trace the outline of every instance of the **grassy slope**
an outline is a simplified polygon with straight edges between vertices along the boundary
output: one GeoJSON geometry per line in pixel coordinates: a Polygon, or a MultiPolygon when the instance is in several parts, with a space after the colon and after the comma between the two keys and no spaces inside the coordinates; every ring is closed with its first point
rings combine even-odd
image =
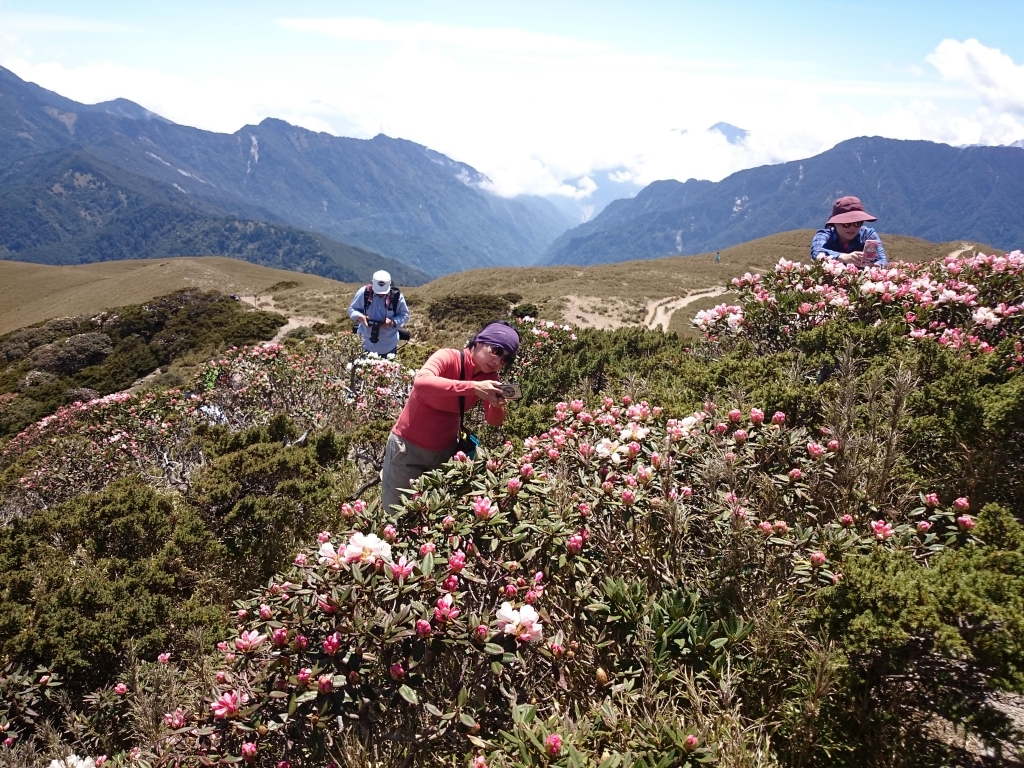
{"type": "Polygon", "coordinates": [[[356,288],[330,279],[307,274],[267,268],[239,260],[220,257],[184,257],[150,260],[106,262],[77,266],[50,266],[18,262],[0,261],[0,335],[54,317],[97,313],[108,308],[141,302],[187,287],[218,290],[226,294],[250,295],[267,292],[268,288],[283,281],[299,282],[299,291],[352,293],[356,288]]]}
{"type": "MultiPolygon", "coordinates": [[[[306,274],[271,269],[232,259],[215,257],[110,262],[68,267],[55,267],[0,261],[0,334],[53,317],[93,313],[109,307],[144,301],[183,287],[195,286],[240,294],[267,293],[270,287],[285,280],[299,283],[298,287],[274,291],[277,311],[336,319],[342,316],[357,286],[306,274]]],[[[560,319],[570,295],[637,305],[637,312],[645,300],[685,295],[689,292],[727,284],[734,275],[769,270],[782,258],[806,261],[812,230],[796,230],[766,237],[721,251],[721,264],[713,264],[713,253],[585,267],[572,266],[477,269],[445,276],[418,288],[404,289],[415,315],[422,315],[431,302],[447,295],[516,292],[526,301],[541,306],[541,316],[560,319]]],[[[888,253],[894,259],[918,262],[940,257],[963,246],[959,243],[937,244],[911,237],[882,234],[888,253]]],[[[683,329],[696,311],[721,299],[694,303],[674,315],[672,329],[683,329]]],[[[987,254],[997,249],[981,247],[987,254]]]]}

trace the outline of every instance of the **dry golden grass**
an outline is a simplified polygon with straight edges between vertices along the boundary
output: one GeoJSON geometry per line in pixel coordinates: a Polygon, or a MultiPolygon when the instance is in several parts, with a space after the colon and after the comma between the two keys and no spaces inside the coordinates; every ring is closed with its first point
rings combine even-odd
{"type": "Polygon", "coordinates": [[[270,287],[283,281],[297,282],[302,290],[353,293],[356,287],[321,277],[268,268],[233,259],[218,257],[185,257],[154,260],[116,261],[74,266],[50,266],[0,260],[0,334],[55,317],[93,314],[108,308],[141,302],[187,287],[218,290],[226,294],[252,295],[265,294],[270,287]]]}
{"type": "MultiPolygon", "coordinates": [[[[571,266],[479,269],[448,275],[418,288],[402,288],[412,308],[416,337],[429,336],[425,315],[431,302],[447,295],[514,292],[539,308],[540,317],[607,327],[642,323],[649,303],[729,284],[730,279],[746,272],[766,272],[782,258],[806,262],[813,230],[797,230],[781,233],[722,250],[720,264],[714,264],[714,253],[585,267],[571,266]]],[[[198,287],[243,295],[272,295],[276,310],[288,315],[325,318],[334,323],[344,319],[347,308],[359,286],[310,275],[267,268],[232,259],[217,257],[189,257],[168,259],[111,262],[69,267],[56,267],[0,261],[0,334],[53,317],[95,313],[107,308],[139,302],[185,287],[198,287]]],[[[882,233],[890,258],[916,262],[942,257],[968,243],[931,243],[922,239],[882,233]]],[[[687,331],[689,319],[699,310],[728,298],[702,299],[679,310],[671,317],[670,330],[687,331]]],[[[983,246],[979,249],[989,254],[997,250],[983,246]]]]}

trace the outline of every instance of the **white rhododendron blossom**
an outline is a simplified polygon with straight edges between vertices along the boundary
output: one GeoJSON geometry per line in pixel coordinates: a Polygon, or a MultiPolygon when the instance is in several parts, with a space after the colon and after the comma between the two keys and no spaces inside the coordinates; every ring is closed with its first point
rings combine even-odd
{"type": "Polygon", "coordinates": [[[374,534],[364,534],[360,532],[354,532],[351,537],[343,552],[343,559],[347,563],[373,564],[378,558],[388,563],[391,559],[391,545],[374,534]]]}
{"type": "Polygon", "coordinates": [[[48,768],[96,768],[96,764],[94,759],[90,757],[78,757],[74,753],[61,760],[52,760],[48,768]]]}
{"type": "Polygon", "coordinates": [[[496,622],[499,630],[505,634],[514,636],[522,642],[536,642],[543,638],[543,628],[537,611],[531,605],[525,605],[518,610],[513,609],[509,602],[503,602],[496,614],[496,622]]]}
{"type": "Polygon", "coordinates": [[[972,317],[975,323],[989,329],[993,328],[1000,323],[1001,318],[997,316],[992,309],[985,307],[980,307],[973,312],[972,317]]]}
{"type": "Polygon", "coordinates": [[[326,542],[321,545],[319,552],[319,564],[326,565],[332,569],[337,570],[343,567],[345,561],[342,556],[342,553],[336,551],[333,544],[326,542]]]}

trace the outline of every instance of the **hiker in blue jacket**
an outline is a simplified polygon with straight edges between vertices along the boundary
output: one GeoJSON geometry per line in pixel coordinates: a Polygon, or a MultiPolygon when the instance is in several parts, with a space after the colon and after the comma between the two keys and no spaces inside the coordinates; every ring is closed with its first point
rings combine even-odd
{"type": "Polygon", "coordinates": [[[865,212],[861,200],[853,196],[846,196],[838,199],[833,204],[832,215],[823,229],[818,230],[811,242],[811,258],[815,260],[822,258],[829,258],[860,267],[872,265],[887,266],[888,260],[878,235],[874,228],[865,226],[865,222],[876,221],[877,217],[865,212]],[[869,241],[877,241],[877,251],[874,256],[865,253],[865,244],[869,241]]]}
{"type": "Polygon", "coordinates": [[[362,338],[364,351],[375,353],[382,356],[393,354],[398,350],[399,330],[409,319],[409,311],[404,297],[397,286],[393,286],[390,274],[382,269],[373,274],[371,283],[357,291],[348,310],[349,318],[356,323],[356,331],[362,338]]]}

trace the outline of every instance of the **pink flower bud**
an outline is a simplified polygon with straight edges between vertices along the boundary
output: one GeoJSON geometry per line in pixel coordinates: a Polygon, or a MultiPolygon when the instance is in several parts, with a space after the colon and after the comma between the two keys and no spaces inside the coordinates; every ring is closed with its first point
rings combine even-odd
{"type": "Polygon", "coordinates": [[[304,686],[308,685],[308,684],[312,677],[312,670],[309,668],[303,668],[297,673],[296,677],[299,684],[304,686]]]}
{"type": "Polygon", "coordinates": [[[341,506],[341,513],[343,518],[347,520],[352,518],[355,514],[354,509],[351,505],[347,503],[343,503],[341,506]]]}
{"type": "Polygon", "coordinates": [[[788,524],[783,520],[776,520],[773,525],[773,529],[777,534],[782,535],[786,534],[788,531],[788,524]]]}
{"type": "Polygon", "coordinates": [[[331,675],[321,675],[318,679],[318,689],[320,693],[328,694],[332,692],[334,688],[333,679],[331,675]]]}
{"type": "Polygon", "coordinates": [[[421,619],[417,619],[415,626],[415,630],[418,637],[422,638],[426,638],[430,636],[432,632],[431,624],[427,620],[421,619]]]}
{"type": "Polygon", "coordinates": [[[932,508],[938,507],[940,503],[938,497],[936,493],[927,493],[924,498],[924,502],[927,507],[932,508]]]}
{"type": "Polygon", "coordinates": [[[114,692],[119,696],[123,696],[127,694],[128,690],[127,686],[122,682],[118,682],[114,687],[114,692]]]}
{"type": "Polygon", "coordinates": [[[953,503],[954,508],[958,511],[963,512],[967,511],[970,507],[970,503],[968,497],[958,497],[953,503]]]}
{"type": "Polygon", "coordinates": [[[575,398],[570,404],[570,409],[573,413],[578,414],[582,411],[586,404],[581,400],[575,398]]]}
{"type": "Polygon", "coordinates": [[[241,621],[245,620],[248,616],[248,611],[244,609],[241,609],[236,612],[237,618],[241,621]]]}
{"type": "Polygon", "coordinates": [[[241,747],[241,753],[245,762],[250,762],[256,758],[258,751],[257,744],[252,742],[244,742],[241,747]]]}
{"type": "Polygon", "coordinates": [[[728,418],[730,422],[735,423],[739,423],[742,419],[743,414],[740,410],[736,409],[731,409],[728,413],[728,418]]]}
{"type": "Polygon", "coordinates": [[[510,478],[507,483],[507,491],[510,495],[514,495],[518,494],[522,487],[522,481],[518,478],[510,478]]]}
{"type": "Polygon", "coordinates": [[[956,520],[958,526],[961,530],[966,532],[972,530],[976,524],[975,520],[970,515],[960,515],[956,520]]]}
{"type": "Polygon", "coordinates": [[[764,535],[768,536],[773,533],[773,528],[771,523],[767,520],[763,520],[758,524],[758,528],[761,530],[764,535]]]}
{"type": "Polygon", "coordinates": [[[288,631],[283,627],[277,627],[272,633],[271,638],[273,645],[280,648],[288,644],[288,631]]]}
{"type": "Polygon", "coordinates": [[[520,467],[520,473],[521,477],[526,478],[531,478],[534,474],[534,469],[532,464],[526,463],[520,467]]]}
{"type": "Polygon", "coordinates": [[[293,562],[297,566],[301,567],[306,565],[307,561],[307,557],[305,553],[301,552],[296,554],[293,562]]]}
{"type": "Polygon", "coordinates": [[[570,536],[567,542],[567,550],[572,554],[577,554],[582,550],[583,544],[583,537],[577,533],[570,536]]]}
{"type": "Polygon", "coordinates": [[[699,742],[698,737],[692,734],[689,734],[684,741],[684,747],[687,752],[691,752],[698,746],[699,742]]]}
{"type": "Polygon", "coordinates": [[[228,679],[228,674],[224,671],[218,671],[215,676],[218,684],[224,685],[223,684],[227,683],[228,679]]]}
{"type": "Polygon", "coordinates": [[[733,437],[737,445],[741,445],[747,440],[748,434],[746,430],[738,429],[733,433],[733,437]]]}
{"type": "Polygon", "coordinates": [[[397,536],[397,530],[394,525],[389,524],[384,527],[382,532],[384,540],[390,543],[392,543],[396,540],[397,536]]]}
{"type": "Polygon", "coordinates": [[[489,628],[483,624],[479,624],[474,630],[474,638],[479,642],[485,642],[489,634],[489,628]]]}
{"type": "Polygon", "coordinates": [[[169,652],[165,652],[158,655],[158,662],[161,664],[166,665],[170,662],[171,655],[169,652]]]}
{"type": "Polygon", "coordinates": [[[812,442],[807,444],[807,451],[810,456],[815,459],[819,458],[825,454],[826,449],[818,443],[812,442]]]}
{"type": "Polygon", "coordinates": [[[854,523],[854,518],[848,514],[844,514],[840,520],[842,526],[847,528],[851,527],[854,523]]]}
{"type": "Polygon", "coordinates": [[[318,543],[324,543],[329,542],[332,534],[328,531],[323,531],[318,534],[318,543]]]}
{"type": "Polygon", "coordinates": [[[420,546],[419,551],[421,557],[436,551],[436,545],[432,542],[426,542],[420,546]]]}
{"type": "Polygon", "coordinates": [[[294,651],[299,652],[305,650],[308,644],[308,638],[303,634],[299,633],[292,639],[292,647],[294,651]]]}
{"type": "Polygon", "coordinates": [[[455,574],[450,574],[442,581],[441,588],[443,591],[452,592],[458,589],[459,579],[455,574]]]}
{"type": "Polygon", "coordinates": [[[824,553],[820,551],[813,551],[810,556],[810,563],[812,567],[817,568],[822,566],[826,561],[826,557],[824,553]]]}
{"type": "Polygon", "coordinates": [[[932,522],[925,520],[918,522],[916,527],[919,533],[925,533],[929,532],[932,526],[932,522]]]}
{"type": "Polygon", "coordinates": [[[724,434],[728,429],[728,425],[724,422],[720,422],[715,425],[715,429],[716,433],[720,434],[724,434]]]}
{"type": "Polygon", "coordinates": [[[392,679],[400,683],[405,677],[405,671],[401,663],[396,662],[390,666],[389,673],[392,679]]]}
{"type": "Polygon", "coordinates": [[[323,650],[327,655],[332,656],[336,654],[341,645],[341,637],[336,631],[334,633],[325,638],[323,642],[323,650]]]}
{"type": "Polygon", "coordinates": [[[840,447],[839,441],[833,439],[833,440],[828,441],[827,446],[828,451],[833,452],[833,453],[838,451],[840,447]]]}
{"type": "Polygon", "coordinates": [[[681,498],[686,499],[691,498],[693,492],[691,487],[687,486],[684,486],[679,489],[679,494],[681,498]]]}
{"type": "Polygon", "coordinates": [[[628,488],[627,488],[622,491],[621,499],[623,504],[627,506],[631,506],[635,501],[636,495],[634,491],[628,488]]]}
{"type": "Polygon", "coordinates": [[[560,754],[562,747],[562,740],[560,736],[556,734],[552,734],[545,738],[544,744],[547,754],[552,757],[556,757],[560,754]]]}
{"type": "Polygon", "coordinates": [[[774,413],[772,419],[772,423],[780,426],[786,423],[786,416],[784,412],[778,411],[774,413]]]}
{"type": "Polygon", "coordinates": [[[518,592],[518,587],[514,584],[509,583],[504,588],[504,592],[505,596],[511,599],[517,596],[518,592]]]}
{"type": "Polygon", "coordinates": [[[750,416],[750,421],[755,425],[759,425],[763,422],[765,417],[764,413],[761,409],[755,408],[751,408],[749,416],[750,416]]]}
{"type": "Polygon", "coordinates": [[[265,604],[261,604],[259,611],[260,618],[264,620],[269,620],[272,616],[272,611],[270,607],[265,604]]]}

